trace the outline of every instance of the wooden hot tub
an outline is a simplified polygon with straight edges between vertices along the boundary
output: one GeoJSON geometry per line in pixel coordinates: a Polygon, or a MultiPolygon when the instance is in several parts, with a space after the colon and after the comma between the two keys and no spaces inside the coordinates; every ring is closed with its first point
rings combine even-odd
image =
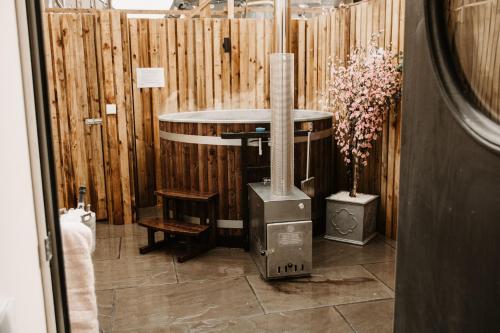
{"type": "MultiPolygon", "coordinates": [[[[222,139],[220,134],[230,132],[254,132],[257,126],[269,129],[270,110],[225,110],[190,112],[170,114],[160,116],[161,155],[163,188],[192,191],[217,191],[219,195],[219,205],[218,218],[219,236],[221,243],[237,243],[242,233],[242,215],[241,198],[242,194],[240,158],[241,154],[241,143],[239,139],[222,139]]],[[[313,199],[313,226],[315,235],[323,234],[325,229],[325,198],[331,194],[333,189],[333,158],[332,117],[330,113],[305,110],[295,110],[295,129],[312,129],[311,142],[311,160],[310,175],[315,177],[316,195],[313,199]]],[[[261,181],[263,177],[269,176],[270,150],[266,142],[262,144],[262,153],[259,157],[259,146],[257,138],[249,148],[245,163],[251,167],[248,174],[248,182],[261,181]]],[[[307,137],[295,137],[295,185],[300,188],[300,181],[305,178],[307,137]]]]}

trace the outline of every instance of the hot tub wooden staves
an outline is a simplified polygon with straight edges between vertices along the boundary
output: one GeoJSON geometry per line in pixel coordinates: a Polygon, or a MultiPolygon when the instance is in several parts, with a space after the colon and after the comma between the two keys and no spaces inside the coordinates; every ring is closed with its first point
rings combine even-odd
{"type": "MultiPolygon", "coordinates": [[[[218,121],[197,123],[193,122],[184,122],[177,119],[171,121],[163,119],[160,123],[161,151],[161,166],[163,187],[167,189],[195,192],[219,192],[218,213],[218,240],[220,244],[241,245],[242,211],[241,203],[242,189],[241,151],[240,140],[225,140],[220,138],[222,133],[254,132],[257,127],[269,128],[269,123],[251,123],[245,120],[240,123],[218,121]]],[[[325,232],[325,198],[333,192],[333,159],[332,118],[327,115],[310,121],[304,120],[294,122],[296,129],[312,129],[311,142],[311,156],[310,175],[315,177],[315,196],[312,200],[314,234],[319,235],[325,232]]],[[[249,166],[248,181],[255,182],[269,176],[270,150],[266,141],[262,145],[262,152],[260,156],[257,138],[248,149],[248,153],[245,157],[247,166],[249,166]]],[[[306,177],[306,163],[307,137],[296,137],[294,154],[295,176],[295,185],[300,188],[300,182],[306,177]]],[[[184,214],[194,216],[195,207],[184,207],[184,214]]]]}

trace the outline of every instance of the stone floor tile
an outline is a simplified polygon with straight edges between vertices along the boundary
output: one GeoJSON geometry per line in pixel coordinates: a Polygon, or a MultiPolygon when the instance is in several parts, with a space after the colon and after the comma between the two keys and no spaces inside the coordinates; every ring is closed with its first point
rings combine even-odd
{"type": "Polygon", "coordinates": [[[190,333],[230,333],[234,332],[243,333],[276,333],[280,332],[293,333],[344,333],[353,332],[350,327],[333,307],[325,307],[321,308],[301,310],[257,316],[246,318],[233,319],[222,321],[206,321],[190,325],[190,333]]]}
{"type": "MultiPolygon", "coordinates": [[[[140,256],[142,255],[139,252],[139,248],[147,245],[148,241],[147,242],[147,237],[143,236],[131,236],[127,237],[124,237],[121,239],[120,258],[126,258],[140,256]]],[[[155,241],[159,241],[163,240],[163,233],[157,232],[155,235],[155,241]]],[[[162,249],[157,250],[147,254],[146,255],[162,253],[162,252],[171,253],[173,252],[162,249]]]]}
{"type": "Polygon", "coordinates": [[[353,265],[357,265],[373,263],[395,261],[395,250],[390,246],[386,244],[382,236],[378,236],[366,245],[361,246],[338,242],[320,238],[313,241],[313,268],[323,268],[353,265]]]}
{"type": "Polygon", "coordinates": [[[103,260],[118,259],[120,254],[120,248],[121,238],[108,238],[104,239],[96,239],[96,247],[95,251],[93,255],[93,259],[97,261],[99,260],[103,260]]]}
{"type": "Polygon", "coordinates": [[[122,237],[124,234],[124,226],[122,225],[112,225],[105,221],[98,221],[96,224],[96,237],[97,239],[118,238],[122,237]]]}
{"type": "Polygon", "coordinates": [[[113,330],[124,330],[144,329],[158,327],[168,327],[172,325],[181,325],[192,322],[197,322],[212,319],[228,319],[255,315],[264,313],[245,278],[241,277],[197,282],[193,282],[138,288],[121,289],[116,291],[115,306],[115,313],[113,324],[113,330]]]}
{"type": "Polygon", "coordinates": [[[395,249],[397,248],[397,241],[390,238],[384,237],[384,241],[389,245],[395,249]]]}
{"type": "Polygon", "coordinates": [[[395,285],[395,262],[389,262],[387,263],[380,263],[363,265],[366,269],[376,276],[376,277],[394,291],[395,285]]]}
{"type": "Polygon", "coordinates": [[[389,333],[393,332],[394,300],[381,300],[377,301],[353,304],[349,304],[337,306],[338,311],[342,314],[355,330],[358,333],[389,333]]]}
{"type": "Polygon", "coordinates": [[[183,282],[199,280],[216,279],[227,277],[231,277],[242,276],[252,274],[257,274],[257,269],[249,253],[241,249],[217,248],[183,263],[175,263],[179,282],[183,282]]]}
{"type": "Polygon", "coordinates": [[[319,307],[347,303],[390,298],[394,297],[393,292],[374,277],[361,266],[346,266],[314,271],[311,277],[286,280],[266,281],[262,280],[260,276],[254,275],[247,277],[258,299],[267,313],[319,307]]]}
{"type": "Polygon", "coordinates": [[[96,294],[98,309],[98,313],[99,327],[101,331],[106,333],[111,332],[111,328],[113,312],[114,300],[113,301],[114,291],[112,290],[106,290],[104,291],[97,291],[96,294]]]}
{"type": "Polygon", "coordinates": [[[96,290],[114,289],[118,288],[137,287],[151,285],[157,285],[177,282],[172,256],[162,253],[157,254],[150,254],[142,256],[112,260],[99,260],[95,261],[94,265],[96,280],[96,290]]]}
{"type": "Polygon", "coordinates": [[[173,324],[175,325],[167,325],[163,327],[144,327],[128,329],[118,330],[113,330],[112,333],[190,333],[189,328],[188,326],[184,324],[179,325],[173,324]]]}

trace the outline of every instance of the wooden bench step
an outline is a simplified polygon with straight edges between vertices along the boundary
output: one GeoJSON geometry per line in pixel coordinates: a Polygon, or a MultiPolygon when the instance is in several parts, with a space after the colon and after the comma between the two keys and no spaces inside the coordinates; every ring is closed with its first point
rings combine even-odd
{"type": "Polygon", "coordinates": [[[169,199],[173,199],[191,201],[206,202],[212,200],[219,194],[215,192],[210,192],[206,193],[202,192],[188,192],[173,190],[162,189],[156,191],[155,194],[169,199]]]}
{"type": "Polygon", "coordinates": [[[188,223],[170,219],[166,219],[159,217],[161,218],[151,218],[145,219],[138,221],[139,225],[162,232],[166,232],[171,234],[175,234],[191,236],[198,236],[209,228],[209,225],[203,225],[188,223]]]}

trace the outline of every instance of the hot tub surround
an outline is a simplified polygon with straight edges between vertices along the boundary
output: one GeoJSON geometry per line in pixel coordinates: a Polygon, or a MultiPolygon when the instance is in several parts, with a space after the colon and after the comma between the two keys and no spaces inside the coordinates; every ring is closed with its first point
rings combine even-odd
{"type": "MultiPolygon", "coordinates": [[[[219,239],[236,240],[241,234],[242,223],[241,194],[240,140],[220,139],[223,132],[233,132],[254,131],[258,127],[270,128],[270,110],[260,109],[249,109],[245,110],[228,110],[189,112],[164,115],[160,116],[161,162],[163,188],[191,191],[217,191],[220,195],[218,217],[219,239]]],[[[332,117],[330,113],[308,110],[294,110],[294,129],[312,129],[311,160],[311,175],[316,176],[316,197],[311,201],[315,236],[324,233],[325,227],[324,221],[325,209],[324,200],[333,190],[333,166],[332,117]]],[[[294,184],[300,187],[300,181],[305,178],[306,166],[306,137],[296,137],[294,151],[294,184]]],[[[259,156],[258,139],[248,149],[247,165],[254,167],[264,167],[270,164],[269,148],[266,142],[262,143],[262,155],[259,156]]],[[[269,170],[261,169],[250,172],[248,182],[260,181],[265,176],[269,176],[269,170]]]]}

